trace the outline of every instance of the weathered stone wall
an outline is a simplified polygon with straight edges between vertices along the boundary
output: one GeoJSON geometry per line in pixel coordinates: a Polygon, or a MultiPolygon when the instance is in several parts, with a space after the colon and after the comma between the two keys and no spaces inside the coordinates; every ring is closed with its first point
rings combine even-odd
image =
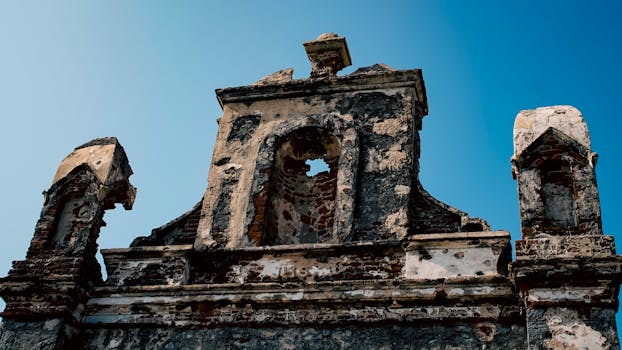
{"type": "MultiPolygon", "coordinates": [[[[337,166],[333,166],[330,173],[336,177],[333,224],[337,227],[327,226],[326,241],[335,242],[351,238],[355,194],[358,190],[356,186],[357,180],[362,187],[367,179],[359,179],[357,173],[362,172],[366,164],[359,164],[359,149],[377,150],[388,147],[369,142],[364,144],[359,141],[360,125],[368,123],[363,116],[355,116],[345,111],[337,112],[335,106],[340,99],[338,94],[336,98],[320,97],[290,98],[279,101],[260,101],[248,103],[228,103],[225,107],[225,112],[220,122],[223,139],[227,137],[229,120],[261,110],[262,118],[247,143],[232,144],[225,149],[215,151],[214,180],[209,179],[210,188],[214,182],[214,188],[206,192],[205,208],[213,208],[210,213],[203,213],[204,222],[199,225],[199,236],[202,237],[202,230],[206,230],[207,237],[220,237],[230,246],[257,244],[268,242],[263,235],[274,236],[273,227],[267,229],[262,205],[281,195],[280,179],[285,175],[280,169],[277,154],[283,140],[292,137],[292,133],[305,128],[320,128],[328,131],[338,139],[340,153],[333,155],[315,154],[309,149],[301,151],[301,156],[307,154],[306,158],[325,156],[332,162],[338,162],[337,166]],[[218,171],[226,172],[227,181],[219,180],[218,171]],[[211,220],[211,228],[202,227],[211,220]],[[227,238],[217,232],[227,231],[227,238]],[[211,198],[215,193],[220,193],[219,198],[211,198]],[[223,198],[228,198],[227,205],[223,203],[223,198]],[[207,204],[210,199],[217,205],[207,204]]],[[[386,225],[403,225],[401,231],[406,231],[407,222],[405,210],[394,210],[393,206],[407,207],[410,184],[410,171],[398,171],[410,163],[413,152],[403,148],[400,140],[393,140],[395,150],[390,154],[377,154],[375,158],[382,157],[393,164],[391,169],[387,164],[378,165],[383,169],[399,175],[384,180],[391,181],[406,177],[390,188],[398,186],[399,198],[391,193],[391,206],[379,207],[364,218],[373,221],[378,232],[391,230],[386,225]],[[390,220],[389,215],[393,215],[398,220],[390,220]]],[[[281,218],[280,223],[287,215],[282,208],[268,215],[268,223],[276,221],[275,216],[281,218]]],[[[361,201],[357,207],[368,207],[374,199],[363,193],[356,198],[361,201]]],[[[312,186],[307,186],[307,193],[298,193],[298,199],[317,197],[312,186]]],[[[282,237],[276,241],[287,243],[296,241],[282,237]]],[[[328,83],[327,88],[338,89],[340,84],[335,87],[328,83]]],[[[305,88],[305,84],[298,83],[296,88],[305,88]]],[[[410,109],[405,108],[401,113],[407,113],[410,109]]],[[[274,209],[283,205],[271,205],[274,209]]],[[[288,181],[291,186],[296,181],[288,181]]]]}
{"type": "Polygon", "coordinates": [[[352,347],[398,349],[500,348],[504,345],[525,349],[525,319],[505,267],[511,258],[508,232],[475,232],[412,236],[407,244],[397,241],[386,241],[241,247],[195,254],[191,246],[140,247],[102,251],[110,274],[108,286],[95,289],[86,308],[84,348],[238,348],[243,349],[271,347],[300,349],[348,348],[352,347]],[[173,260],[187,268],[186,272],[175,270],[173,260]]]}
{"type": "Polygon", "coordinates": [[[561,307],[553,307],[551,308],[530,308],[527,312],[527,319],[529,338],[529,346],[533,349],[543,348],[550,349],[618,349],[620,346],[615,321],[615,310],[607,308],[592,308],[580,309],[561,307]]]}
{"type": "Polygon", "coordinates": [[[411,326],[388,323],[384,325],[347,326],[326,328],[301,327],[221,327],[206,329],[161,328],[151,329],[140,328],[114,329],[103,328],[86,330],[81,346],[85,349],[204,349],[329,349],[411,349],[424,350],[461,349],[526,349],[524,325],[506,325],[490,323],[484,323],[473,325],[437,325],[411,326]]]}
{"type": "Polygon", "coordinates": [[[151,247],[138,247],[126,249],[107,249],[102,251],[108,270],[108,286],[155,285],[163,284],[172,285],[217,283],[303,282],[392,279],[434,280],[451,278],[507,275],[507,265],[511,259],[508,233],[502,231],[465,233],[414,235],[408,242],[390,241],[361,242],[342,244],[315,244],[281,245],[269,247],[243,247],[197,254],[187,245],[151,247]]]}
{"type": "Polygon", "coordinates": [[[104,211],[119,202],[131,208],[135,192],[128,179],[131,173],[124,151],[114,138],[96,140],[76,149],[62,163],[48,193],[26,260],[15,262],[9,276],[0,280],[0,294],[8,302],[0,332],[0,347],[15,349],[340,349],[620,349],[615,321],[622,270],[622,257],[616,255],[613,237],[602,235],[594,168],[596,161],[582,116],[573,107],[559,106],[520,112],[515,125],[513,173],[518,182],[523,239],[517,242],[517,260],[511,263],[510,235],[441,202],[427,193],[419,183],[420,128],[427,106],[421,70],[397,71],[385,65],[373,65],[339,78],[334,73],[351,63],[345,39],[330,33],[304,45],[313,67],[310,79],[293,81],[291,69],[274,73],[253,85],[216,91],[223,110],[207,188],[202,201],[186,213],[133,242],[130,248],[102,250],[109,278],[103,284],[95,256],[104,211]],[[327,170],[310,175],[308,160],[324,159],[327,170]]]}
{"type": "Polygon", "coordinates": [[[0,324],[0,347],[3,349],[25,350],[30,349],[67,349],[76,347],[80,340],[75,337],[80,331],[74,327],[67,325],[63,319],[55,318],[42,321],[30,321],[24,322],[20,321],[6,320],[0,324]]]}

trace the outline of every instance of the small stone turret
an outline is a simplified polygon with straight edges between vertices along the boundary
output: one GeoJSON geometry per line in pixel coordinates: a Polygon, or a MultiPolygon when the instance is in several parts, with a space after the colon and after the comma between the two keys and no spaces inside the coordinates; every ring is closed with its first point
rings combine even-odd
{"type": "Polygon", "coordinates": [[[569,106],[554,106],[528,111],[523,111],[517,116],[514,129],[515,155],[513,159],[513,173],[519,184],[519,189],[522,231],[524,238],[533,238],[541,234],[557,236],[572,235],[602,235],[600,205],[594,169],[596,164],[597,156],[591,149],[587,127],[579,111],[569,106]]]}
{"type": "Polygon", "coordinates": [[[100,228],[105,225],[103,220],[104,210],[114,208],[115,203],[122,203],[127,210],[131,209],[135,195],[135,189],[128,180],[132,173],[125,152],[115,137],[94,140],[77,148],[61,162],[50,189],[45,192],[44,205],[25,260],[14,262],[8,277],[0,279],[0,295],[8,302],[3,313],[2,344],[14,349],[57,349],[69,347],[74,337],[80,331],[75,326],[80,320],[90,290],[97,285],[102,285],[101,268],[95,257],[100,228]]]}
{"type": "Polygon", "coordinates": [[[544,345],[551,349],[566,349],[571,346],[593,349],[618,349],[619,345],[615,322],[615,312],[618,306],[617,294],[620,282],[621,259],[616,256],[613,237],[602,234],[600,204],[595,174],[597,155],[592,151],[586,123],[578,110],[570,106],[554,106],[519,112],[514,128],[514,154],[512,158],[512,173],[518,184],[522,239],[516,242],[516,261],[512,265],[513,276],[527,309],[527,331],[530,350],[544,345]]]}

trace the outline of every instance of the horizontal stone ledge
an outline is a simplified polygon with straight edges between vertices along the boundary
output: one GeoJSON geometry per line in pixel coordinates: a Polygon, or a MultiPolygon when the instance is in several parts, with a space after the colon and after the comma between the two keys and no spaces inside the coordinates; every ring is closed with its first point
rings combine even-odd
{"type": "Polygon", "coordinates": [[[153,255],[158,254],[160,255],[165,252],[172,254],[183,254],[187,253],[193,249],[193,245],[165,245],[161,246],[142,246],[127,248],[123,248],[101,249],[102,255],[129,255],[133,254],[140,255],[153,255]]]}
{"type": "Polygon", "coordinates": [[[270,288],[297,288],[303,286],[310,289],[329,288],[349,288],[362,285],[371,286],[377,286],[380,288],[386,288],[395,286],[412,287],[435,285],[469,285],[490,284],[494,285],[499,284],[503,285],[512,283],[508,277],[496,275],[494,276],[469,276],[450,278],[441,278],[421,280],[391,279],[363,280],[351,280],[325,281],[312,283],[298,282],[287,282],[241,283],[214,283],[179,285],[148,285],[126,286],[97,286],[89,293],[92,295],[118,293],[137,293],[152,292],[156,293],[160,291],[165,292],[202,291],[207,290],[250,290],[270,288]]]}
{"type": "Polygon", "coordinates": [[[138,247],[102,251],[108,273],[108,285],[170,285],[239,283],[243,284],[273,282],[281,283],[296,282],[314,283],[326,281],[403,279],[425,280],[429,279],[507,275],[507,265],[511,260],[509,233],[503,231],[465,232],[417,235],[405,241],[388,240],[357,242],[301,244],[269,246],[237,247],[199,253],[194,251],[191,245],[138,247]]]}
{"type": "Polygon", "coordinates": [[[88,306],[104,305],[168,304],[191,303],[209,301],[225,301],[229,303],[243,303],[250,300],[259,304],[284,304],[304,302],[339,304],[357,302],[380,302],[385,303],[393,301],[400,302],[458,302],[490,300],[515,300],[511,282],[507,279],[484,277],[466,279],[426,281],[426,283],[410,283],[404,280],[396,284],[394,280],[371,281],[341,281],[312,284],[299,284],[291,283],[283,285],[272,283],[209,285],[189,285],[172,287],[160,286],[110,287],[99,287],[94,290],[88,306]]]}
{"type": "Polygon", "coordinates": [[[44,294],[52,292],[65,294],[70,293],[83,288],[75,279],[76,278],[70,279],[66,278],[62,279],[48,278],[49,279],[27,280],[28,279],[20,280],[1,281],[0,286],[0,295],[5,296],[11,296],[15,295],[20,296],[27,294],[44,294]]]}
{"type": "Polygon", "coordinates": [[[530,286],[555,286],[567,284],[578,286],[590,285],[596,282],[611,281],[615,281],[619,284],[622,279],[622,256],[617,255],[604,258],[600,257],[566,258],[535,259],[527,260],[518,260],[511,263],[510,268],[510,273],[515,281],[520,285],[524,284],[530,286]]]}
{"type": "MultiPolygon", "coordinates": [[[[221,249],[200,254],[206,256],[225,254],[262,253],[269,254],[278,254],[294,252],[316,252],[321,253],[329,251],[353,250],[368,249],[382,249],[396,247],[401,247],[401,242],[396,240],[378,240],[380,241],[358,242],[330,243],[317,243],[297,244],[266,246],[238,247],[221,249]]],[[[167,246],[146,246],[126,248],[102,249],[101,251],[104,256],[160,256],[165,253],[179,255],[179,256],[192,254],[193,250],[193,245],[169,245],[167,246]]]]}
{"type": "Polygon", "coordinates": [[[586,305],[617,305],[617,295],[613,293],[615,289],[610,286],[604,284],[599,286],[587,287],[575,287],[545,288],[532,288],[527,291],[526,301],[529,306],[542,306],[579,304],[586,305]]]}
{"type": "Polygon", "coordinates": [[[421,241],[443,241],[466,240],[489,239],[510,239],[510,233],[506,231],[479,231],[475,232],[463,232],[441,233],[417,234],[410,236],[409,240],[414,242],[421,241]]]}
{"type": "Polygon", "coordinates": [[[24,302],[18,303],[12,302],[7,304],[6,309],[0,313],[0,316],[6,320],[33,321],[42,320],[57,317],[63,317],[61,318],[71,317],[78,318],[78,315],[73,308],[63,305],[51,305],[50,303],[42,302],[35,303],[29,302],[24,302]]]}
{"type": "Polygon", "coordinates": [[[163,326],[186,327],[236,325],[244,327],[251,326],[259,326],[263,327],[277,325],[289,326],[300,325],[334,325],[358,323],[380,323],[385,324],[394,322],[423,323],[427,324],[449,322],[453,324],[460,323],[473,323],[486,321],[497,323],[519,319],[521,308],[517,306],[500,306],[496,305],[474,306],[428,306],[406,307],[373,307],[338,309],[315,308],[299,309],[258,309],[247,307],[237,308],[233,307],[215,308],[211,305],[199,306],[198,307],[172,310],[156,310],[142,309],[143,313],[123,314],[110,312],[90,313],[82,320],[85,325],[91,325],[99,327],[108,325],[115,326],[124,325],[132,327],[139,326],[163,326]]]}
{"type": "Polygon", "coordinates": [[[108,273],[108,285],[196,284],[229,283],[285,282],[298,281],[314,282],[323,280],[362,279],[379,279],[395,277],[403,267],[404,250],[399,241],[390,240],[378,242],[353,242],[342,244],[305,244],[232,248],[200,253],[194,251],[189,245],[170,250],[166,246],[107,250],[102,252],[108,273]],[[193,276],[189,281],[188,276],[193,276]]]}
{"type": "MultiPolygon", "coordinates": [[[[227,248],[206,253],[205,255],[228,253],[260,252],[267,253],[277,253],[307,251],[316,251],[321,252],[348,249],[356,250],[366,248],[378,248],[401,247],[403,242],[396,240],[378,240],[376,241],[355,242],[323,243],[291,244],[287,245],[261,246],[227,248]]],[[[463,232],[419,234],[413,235],[408,238],[408,243],[419,243],[446,242],[463,241],[466,243],[476,240],[481,240],[510,239],[510,234],[506,231],[483,231],[481,232],[463,232]]],[[[192,245],[169,245],[165,246],[146,246],[126,248],[102,249],[101,251],[103,255],[153,255],[166,252],[170,254],[177,254],[181,255],[189,252],[193,250],[192,245]]]]}

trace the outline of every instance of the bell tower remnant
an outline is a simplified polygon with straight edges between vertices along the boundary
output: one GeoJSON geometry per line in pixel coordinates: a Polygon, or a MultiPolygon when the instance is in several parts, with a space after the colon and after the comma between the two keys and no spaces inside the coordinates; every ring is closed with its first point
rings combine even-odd
{"type": "Polygon", "coordinates": [[[512,274],[526,308],[528,346],[535,349],[542,345],[556,349],[575,347],[595,349],[619,348],[615,318],[621,274],[621,261],[615,252],[614,237],[602,234],[600,203],[595,173],[597,155],[592,151],[587,126],[580,112],[572,106],[553,106],[519,112],[514,127],[514,154],[512,158],[512,173],[518,184],[522,239],[516,242],[516,261],[512,263],[512,274]]]}

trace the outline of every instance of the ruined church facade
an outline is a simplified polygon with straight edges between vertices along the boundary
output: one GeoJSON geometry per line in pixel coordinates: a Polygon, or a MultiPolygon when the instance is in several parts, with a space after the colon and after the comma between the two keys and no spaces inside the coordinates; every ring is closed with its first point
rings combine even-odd
{"type": "Polygon", "coordinates": [[[522,239],[516,242],[514,260],[508,231],[493,231],[485,220],[473,217],[430,196],[419,182],[420,131],[429,109],[421,70],[397,70],[381,64],[359,69],[346,76],[335,73],[352,63],[345,39],[331,33],[303,44],[313,67],[309,79],[293,80],[291,68],[270,75],[252,85],[215,91],[223,110],[205,193],[201,201],[186,213],[133,242],[129,248],[102,250],[108,278],[104,281],[95,255],[104,212],[119,203],[131,210],[136,192],[129,179],[132,173],[124,149],[115,138],[96,139],[76,148],[61,164],[44,198],[44,205],[25,259],[14,263],[7,276],[0,280],[0,295],[6,302],[0,334],[0,348],[7,349],[571,349],[620,349],[615,320],[622,269],[622,261],[615,251],[613,236],[603,235],[595,170],[597,155],[592,151],[587,126],[579,111],[569,106],[554,106],[519,112],[515,122],[512,173],[518,184],[522,239]],[[310,161],[321,160],[326,167],[317,173],[310,172],[310,161]]]}

